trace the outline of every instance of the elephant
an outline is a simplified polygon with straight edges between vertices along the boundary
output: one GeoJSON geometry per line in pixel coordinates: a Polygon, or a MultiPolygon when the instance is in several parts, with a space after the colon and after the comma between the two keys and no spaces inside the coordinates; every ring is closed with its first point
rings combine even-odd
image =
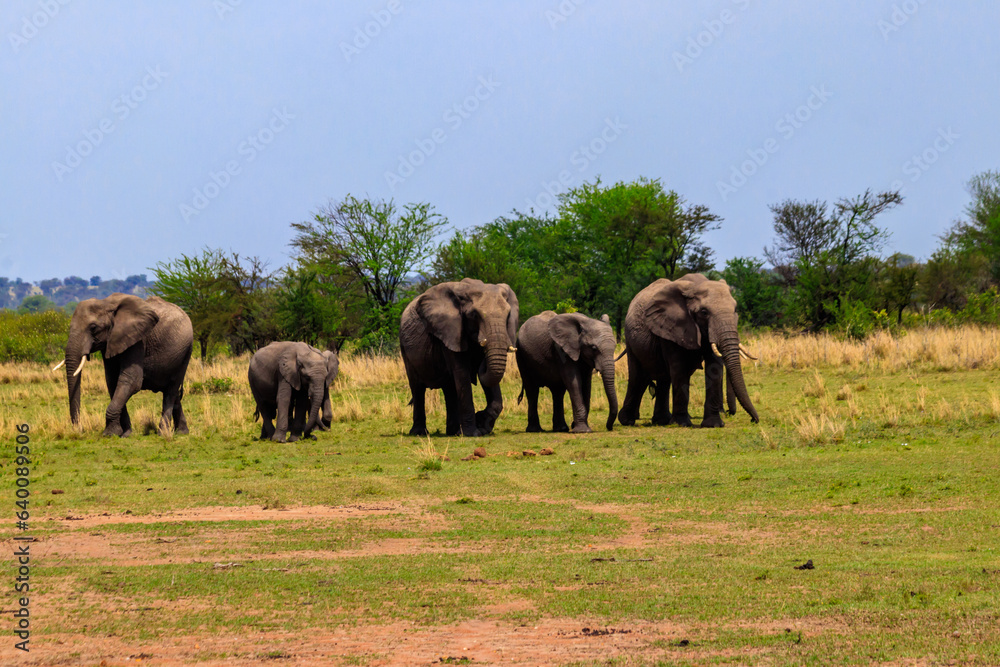
{"type": "Polygon", "coordinates": [[[722,427],[723,369],[727,375],[727,394],[730,414],[735,414],[733,395],[755,423],[759,421],[758,414],[750,399],[744,380],[740,360],[741,356],[753,358],[740,342],[737,327],[736,302],[724,280],[709,280],[701,274],[688,274],[675,281],[659,279],[633,297],[625,319],[625,335],[629,374],[626,396],[618,416],[622,425],[633,425],[638,417],[642,396],[651,383],[655,383],[655,397],[652,423],[691,426],[692,422],[688,409],[690,376],[705,363],[706,395],[702,427],[722,427]],[[673,387],[673,409],[669,412],[667,395],[673,387]]]}
{"type": "Polygon", "coordinates": [[[426,435],[425,389],[441,388],[444,394],[446,409],[446,434],[474,437],[490,434],[503,406],[502,394],[499,385],[505,373],[508,353],[514,350],[519,312],[518,300],[513,290],[506,284],[489,284],[476,279],[466,278],[459,282],[447,282],[432,286],[407,305],[401,317],[400,348],[412,396],[413,424],[409,435],[426,435]],[[484,410],[476,413],[471,386],[479,380],[488,403],[484,410]]]}
{"type": "MultiPolygon", "coordinates": [[[[262,418],[261,440],[268,438],[277,442],[285,442],[289,431],[289,422],[294,420],[293,410],[297,404],[301,405],[301,418],[305,423],[301,432],[304,437],[309,438],[320,422],[319,411],[324,398],[328,370],[327,361],[318,350],[302,342],[281,341],[271,343],[257,351],[250,360],[248,375],[250,387],[256,403],[255,419],[258,415],[262,418]]],[[[299,435],[293,432],[291,440],[297,440],[299,435]]]]}
{"type": "Polygon", "coordinates": [[[618,403],[615,385],[615,354],[616,340],[607,315],[598,320],[579,313],[556,314],[552,311],[545,311],[528,319],[520,328],[515,346],[517,363],[522,379],[522,394],[528,398],[528,419],[527,432],[541,432],[537,406],[539,387],[549,387],[553,397],[553,431],[591,432],[588,422],[590,407],[592,373],[596,370],[601,374],[609,405],[609,413],[606,428],[611,431],[618,414],[618,403]],[[563,397],[568,389],[574,417],[571,429],[566,424],[563,408],[563,397]]]}
{"type": "MultiPolygon", "coordinates": [[[[329,392],[329,388],[339,372],[339,359],[337,353],[331,350],[318,350],[310,345],[310,350],[323,357],[326,364],[326,374],[322,401],[321,418],[316,426],[317,430],[324,431],[329,430],[332,424],[332,407],[329,392]]],[[[309,410],[310,401],[308,387],[293,392],[293,397],[291,403],[293,410],[290,420],[290,435],[297,437],[303,436],[305,423],[309,410]]],[[[305,437],[315,438],[311,435],[305,437]]]]}
{"type": "Polygon", "coordinates": [[[188,434],[188,428],[182,407],[183,383],[192,351],[193,331],[189,317],[181,308],[158,297],[141,298],[134,295],[115,293],[103,299],[87,299],[78,304],[72,316],[64,360],[54,370],[65,364],[71,422],[79,424],[82,370],[91,353],[100,351],[103,357],[106,383],[111,400],[105,414],[105,428],[102,435],[128,437],[133,430],[126,404],[130,397],[142,389],[163,393],[160,429],[165,430],[173,423],[174,433],[188,434]]]}

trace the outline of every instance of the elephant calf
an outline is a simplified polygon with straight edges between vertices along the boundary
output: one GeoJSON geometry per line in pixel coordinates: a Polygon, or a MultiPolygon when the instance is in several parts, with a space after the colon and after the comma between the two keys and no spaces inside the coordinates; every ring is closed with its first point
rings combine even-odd
{"type": "MultiPolygon", "coordinates": [[[[322,356],[326,364],[327,373],[324,382],[324,387],[322,403],[321,420],[316,426],[318,430],[325,431],[330,429],[332,422],[332,407],[329,392],[330,387],[339,372],[339,358],[335,351],[327,350],[322,351],[310,346],[310,350],[322,356]]],[[[290,435],[293,440],[303,436],[305,424],[310,408],[310,399],[308,387],[292,393],[292,413],[290,417],[290,435]]]]}
{"type": "MultiPolygon", "coordinates": [[[[284,341],[272,343],[256,352],[251,359],[248,372],[249,384],[257,406],[255,416],[260,415],[262,419],[261,439],[268,438],[277,442],[284,442],[288,433],[290,419],[294,420],[293,410],[297,404],[301,405],[301,416],[305,420],[305,410],[308,405],[308,417],[302,430],[303,437],[310,437],[311,432],[319,426],[319,413],[328,385],[326,381],[328,370],[327,361],[319,351],[305,343],[284,341]]],[[[292,440],[298,439],[297,434],[293,432],[292,440]]]]}
{"type": "Polygon", "coordinates": [[[610,431],[619,412],[615,386],[615,339],[607,314],[598,321],[578,313],[558,314],[552,311],[546,311],[528,319],[518,332],[516,357],[522,379],[523,393],[528,399],[528,432],[541,432],[537,406],[539,387],[550,388],[553,398],[553,431],[591,432],[588,422],[591,393],[591,378],[595,369],[601,373],[610,409],[606,427],[610,431]],[[572,429],[566,425],[563,408],[563,396],[568,389],[573,412],[572,429]]]}

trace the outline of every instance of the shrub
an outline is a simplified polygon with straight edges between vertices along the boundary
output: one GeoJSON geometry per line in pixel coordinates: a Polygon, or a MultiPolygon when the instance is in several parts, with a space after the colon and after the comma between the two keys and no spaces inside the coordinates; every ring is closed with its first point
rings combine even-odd
{"type": "Polygon", "coordinates": [[[30,361],[46,363],[63,357],[68,336],[70,316],[59,310],[20,314],[4,309],[0,314],[0,361],[30,361]]]}

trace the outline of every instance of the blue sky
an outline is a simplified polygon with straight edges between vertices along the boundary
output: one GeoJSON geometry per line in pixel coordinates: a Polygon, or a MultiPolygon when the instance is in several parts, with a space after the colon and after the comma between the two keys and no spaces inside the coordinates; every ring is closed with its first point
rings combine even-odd
{"type": "Polygon", "coordinates": [[[351,3],[220,0],[128,3],[73,0],[4,1],[0,21],[0,275],[34,280],[71,275],[121,277],[206,246],[266,257],[274,268],[289,262],[290,223],[308,219],[318,206],[348,194],[431,202],[457,228],[479,225],[515,209],[547,209],[552,193],[600,177],[607,183],[649,176],[725,218],[708,240],[720,259],[757,254],[772,240],[770,205],[788,198],[833,200],[872,189],[903,188],[906,204],[883,219],[893,233],[890,249],[926,258],[969,200],[964,185],[974,173],[1000,168],[999,3],[985,0],[815,0],[808,3],[749,0],[599,3],[591,0],[477,2],[384,0],[351,3]]]}

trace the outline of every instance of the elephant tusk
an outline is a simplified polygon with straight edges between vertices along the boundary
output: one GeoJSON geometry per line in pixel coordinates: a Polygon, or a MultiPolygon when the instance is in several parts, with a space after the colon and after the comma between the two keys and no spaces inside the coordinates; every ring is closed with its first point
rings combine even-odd
{"type": "Polygon", "coordinates": [[[88,356],[83,356],[81,359],[80,365],[79,366],[76,370],[73,375],[75,377],[79,375],[82,371],[82,369],[87,360],[88,356]]]}
{"type": "Polygon", "coordinates": [[[508,348],[508,352],[513,353],[517,351],[517,348],[513,346],[509,346],[508,348]]]}
{"type": "Polygon", "coordinates": [[[742,355],[746,358],[750,360],[757,361],[758,357],[754,356],[744,347],[742,343],[739,344],[739,349],[742,355]]]}
{"type": "Polygon", "coordinates": [[[720,357],[722,356],[715,343],[711,343],[711,348],[713,352],[716,356],[720,357]]]}
{"type": "Polygon", "coordinates": [[[53,368],[52,371],[56,371],[65,364],[65,359],[61,361],[60,361],[58,365],[53,368]]]}

